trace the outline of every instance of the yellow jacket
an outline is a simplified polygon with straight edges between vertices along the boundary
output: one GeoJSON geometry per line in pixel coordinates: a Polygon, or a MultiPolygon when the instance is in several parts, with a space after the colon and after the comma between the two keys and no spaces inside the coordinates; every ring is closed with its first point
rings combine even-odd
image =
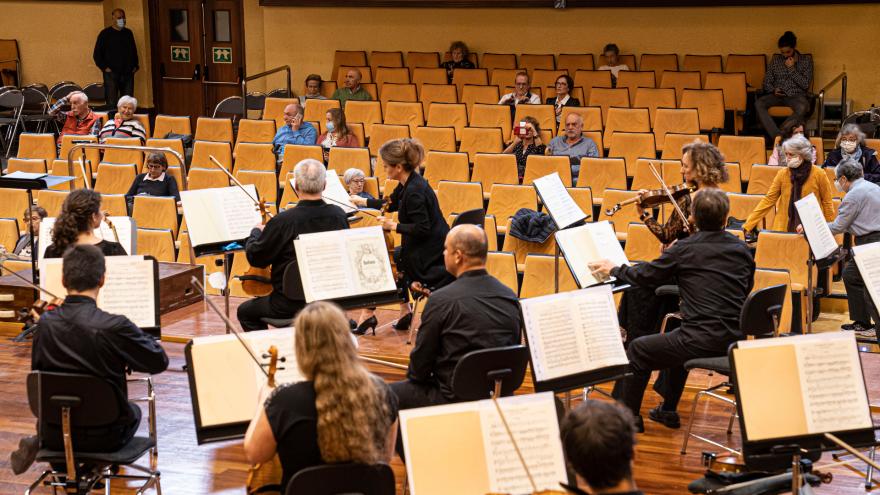
{"type": "MultiPolygon", "coordinates": [[[[746,231],[752,230],[774,205],[776,206],[776,214],[771,230],[787,232],[788,224],[788,208],[792,187],[789,167],[784,167],[778,172],[765,196],[749,216],[742,228],[746,231]]],[[[825,217],[826,221],[832,221],[836,215],[833,205],[833,194],[830,182],[824,171],[816,166],[812,166],[811,173],[802,187],[801,198],[805,197],[812,193],[816,196],[825,217]]]]}

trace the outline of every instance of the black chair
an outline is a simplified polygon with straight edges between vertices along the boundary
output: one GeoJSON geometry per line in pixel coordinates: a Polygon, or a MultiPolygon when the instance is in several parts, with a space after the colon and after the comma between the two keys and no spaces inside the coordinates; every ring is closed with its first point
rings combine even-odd
{"type": "Polygon", "coordinates": [[[350,463],[344,464],[331,464],[306,468],[299,471],[292,477],[285,491],[285,495],[340,495],[344,494],[373,495],[395,495],[395,479],[392,469],[386,464],[369,465],[350,463]]]}
{"type": "MultiPolygon", "coordinates": [[[[26,491],[27,495],[42,484],[79,493],[88,493],[100,480],[109,486],[111,479],[141,480],[145,483],[137,490],[138,495],[154,486],[161,493],[160,474],[155,465],[155,449],[156,445],[154,409],[151,401],[150,414],[150,437],[135,436],[124,446],[113,452],[87,452],[77,451],[70,436],[64,435],[64,450],[40,449],[36,457],[36,461],[65,466],[64,472],[53,469],[44,472],[26,491]],[[110,466],[124,466],[146,473],[140,476],[114,474],[110,466]],[[96,470],[78,477],[76,470],[77,462],[96,466],[96,470]],[[152,450],[150,469],[132,464],[152,450]]],[[[28,400],[32,413],[38,418],[40,445],[44,444],[47,425],[59,425],[64,433],[76,428],[92,428],[110,425],[120,418],[122,407],[128,407],[127,400],[117,388],[103,378],[79,374],[33,371],[27,377],[28,400]]],[[[148,399],[152,400],[152,386],[148,383],[148,399]]]]}
{"type": "Polygon", "coordinates": [[[461,358],[453,371],[452,384],[453,392],[457,399],[464,401],[479,400],[495,397],[510,396],[520,387],[524,379],[529,357],[528,347],[522,345],[502,347],[471,351],[461,358]]]}
{"type": "Polygon", "coordinates": [[[458,214],[458,215],[454,220],[452,226],[453,227],[464,224],[471,224],[480,226],[481,228],[485,228],[485,222],[486,214],[485,209],[479,208],[477,209],[468,210],[458,214]]]}
{"type": "Polygon", "coordinates": [[[220,101],[215,107],[211,118],[217,118],[218,114],[231,115],[234,122],[237,116],[239,118],[244,118],[244,114],[242,97],[238,96],[230,96],[220,101]]]}
{"type": "Polygon", "coordinates": [[[256,110],[262,112],[265,106],[266,94],[259,92],[249,92],[245,98],[247,110],[256,110]]]}
{"type": "Polygon", "coordinates": [[[22,123],[22,116],[25,100],[23,93],[19,90],[14,88],[11,88],[0,91],[0,128],[6,126],[5,134],[0,134],[0,146],[6,150],[4,152],[7,159],[10,155],[11,150],[14,145],[22,123]]]}
{"type": "Polygon", "coordinates": [[[275,98],[289,98],[293,97],[292,92],[286,89],[282,88],[277,88],[270,91],[266,94],[266,97],[275,98]]]}
{"type": "MultiPolygon", "coordinates": [[[[764,338],[770,338],[778,336],[778,328],[787,289],[786,284],[780,284],[755,291],[749,295],[743,305],[740,316],[739,327],[745,338],[751,336],[757,339],[764,338]]],[[[722,401],[734,407],[728,423],[727,433],[731,435],[733,423],[736,417],[736,401],[728,397],[716,393],[716,389],[733,387],[734,385],[729,378],[719,384],[700,391],[695,395],[688,423],[688,426],[680,453],[685,454],[689,438],[693,437],[733,452],[734,450],[701,436],[692,433],[693,419],[699,400],[705,395],[722,401]]],[[[692,359],[684,363],[684,368],[689,371],[697,369],[705,370],[729,377],[731,372],[729,357],[725,356],[692,359]]]]}
{"type": "Polygon", "coordinates": [[[94,82],[86,85],[83,89],[83,93],[85,93],[93,110],[98,111],[116,110],[108,107],[106,103],[106,96],[104,84],[101,82],[94,82]]]}
{"type": "MultiPolygon", "coordinates": [[[[282,293],[291,300],[304,300],[305,298],[298,264],[295,261],[288,264],[285,270],[282,282],[282,293]]],[[[287,328],[292,326],[295,314],[288,318],[279,318],[261,317],[260,321],[271,327],[280,328],[287,328]]],[[[248,280],[248,276],[237,276],[242,280],[248,280]]]]}

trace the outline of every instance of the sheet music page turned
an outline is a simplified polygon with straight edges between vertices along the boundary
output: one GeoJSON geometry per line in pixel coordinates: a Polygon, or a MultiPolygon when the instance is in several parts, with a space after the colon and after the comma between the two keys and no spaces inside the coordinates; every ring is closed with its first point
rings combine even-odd
{"type": "Polygon", "coordinates": [[[608,284],[580,290],[532,298],[522,299],[521,304],[536,381],[545,381],[612,366],[629,364],[623,347],[612,290],[608,284]]]}
{"type": "MultiPolygon", "coordinates": [[[[326,199],[330,199],[329,203],[341,207],[347,214],[358,210],[358,208],[352,203],[348,192],[342,183],[339,177],[334,170],[327,170],[326,175],[326,180],[325,189],[321,195],[326,199]]],[[[295,179],[290,179],[292,185],[295,179]]]]}
{"type": "Polygon", "coordinates": [[[817,259],[822,259],[830,255],[838,248],[838,244],[826,222],[820,206],[814,194],[812,193],[807,196],[795,202],[795,206],[798,212],[807,239],[814,256],[817,259]]]}
{"type": "MultiPolygon", "coordinates": [[[[136,235],[132,235],[136,230],[136,226],[133,218],[125,216],[112,216],[108,217],[115,227],[119,242],[129,255],[136,253],[136,235]]],[[[56,218],[54,217],[47,217],[42,220],[39,229],[39,239],[46,239],[50,241],[46,242],[40,242],[38,245],[39,259],[43,258],[46,248],[50,245],[52,236],[51,234],[56,218]]],[[[116,237],[111,228],[103,221],[99,229],[95,229],[94,234],[99,238],[106,240],[116,242],[116,237]]]]}
{"type": "Polygon", "coordinates": [[[577,204],[566,189],[557,172],[545,176],[534,180],[533,184],[541,198],[543,203],[559,229],[564,229],[589,217],[577,204]]]}
{"type": "Polygon", "coordinates": [[[383,233],[380,226],[368,227],[301,235],[294,243],[306,301],[325,300],[392,291],[396,290],[383,233]]]}
{"type": "Polygon", "coordinates": [[[866,244],[854,246],[852,249],[855,261],[861,275],[875,305],[880,307],[880,273],[880,242],[875,242],[866,244]]]}
{"type": "Polygon", "coordinates": [[[261,216],[252,198],[259,198],[255,186],[251,184],[245,184],[244,187],[250,195],[238,187],[231,187],[181,191],[181,200],[191,240],[194,247],[210,244],[243,240],[249,236],[252,229],[262,221],[261,216]]]}
{"type": "Polygon", "coordinates": [[[601,221],[559,231],[555,233],[557,243],[580,287],[587,287],[602,282],[594,277],[588,267],[588,263],[606,258],[618,265],[629,263],[611,224],[607,221],[601,221]]]}
{"type": "MultiPolygon", "coordinates": [[[[532,489],[523,466],[515,452],[513,444],[492,401],[484,400],[400,411],[402,438],[405,451],[410,492],[414,495],[446,495],[452,493],[464,495],[484,495],[488,493],[531,493],[532,489]]],[[[567,477],[552,392],[500,398],[498,403],[539,490],[558,489],[560,482],[567,482],[567,477]]]]}

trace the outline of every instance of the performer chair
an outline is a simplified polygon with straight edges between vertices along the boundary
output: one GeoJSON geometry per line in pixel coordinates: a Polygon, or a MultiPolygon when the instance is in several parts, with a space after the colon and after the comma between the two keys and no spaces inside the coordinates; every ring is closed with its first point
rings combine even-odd
{"type": "Polygon", "coordinates": [[[501,397],[513,395],[514,391],[520,387],[523,382],[529,358],[529,353],[527,347],[523,345],[509,346],[471,351],[461,358],[453,371],[452,384],[453,391],[457,399],[463,401],[480,400],[495,397],[501,397]]]}
{"type": "Polygon", "coordinates": [[[336,495],[346,493],[355,493],[365,495],[395,495],[395,481],[392,469],[386,464],[369,465],[350,463],[334,464],[310,467],[300,470],[292,477],[285,491],[286,495],[308,494],[313,495],[336,495]]]}

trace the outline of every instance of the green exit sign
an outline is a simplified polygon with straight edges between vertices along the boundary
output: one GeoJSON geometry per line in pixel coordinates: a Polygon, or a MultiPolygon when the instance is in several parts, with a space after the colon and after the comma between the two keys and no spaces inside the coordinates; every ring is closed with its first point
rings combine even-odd
{"type": "Polygon", "coordinates": [[[213,58],[213,62],[217,64],[232,64],[232,47],[212,47],[213,58]]]}
{"type": "Polygon", "coordinates": [[[171,46],[171,62],[180,62],[185,63],[190,62],[190,47],[186,46],[171,46]]]}

